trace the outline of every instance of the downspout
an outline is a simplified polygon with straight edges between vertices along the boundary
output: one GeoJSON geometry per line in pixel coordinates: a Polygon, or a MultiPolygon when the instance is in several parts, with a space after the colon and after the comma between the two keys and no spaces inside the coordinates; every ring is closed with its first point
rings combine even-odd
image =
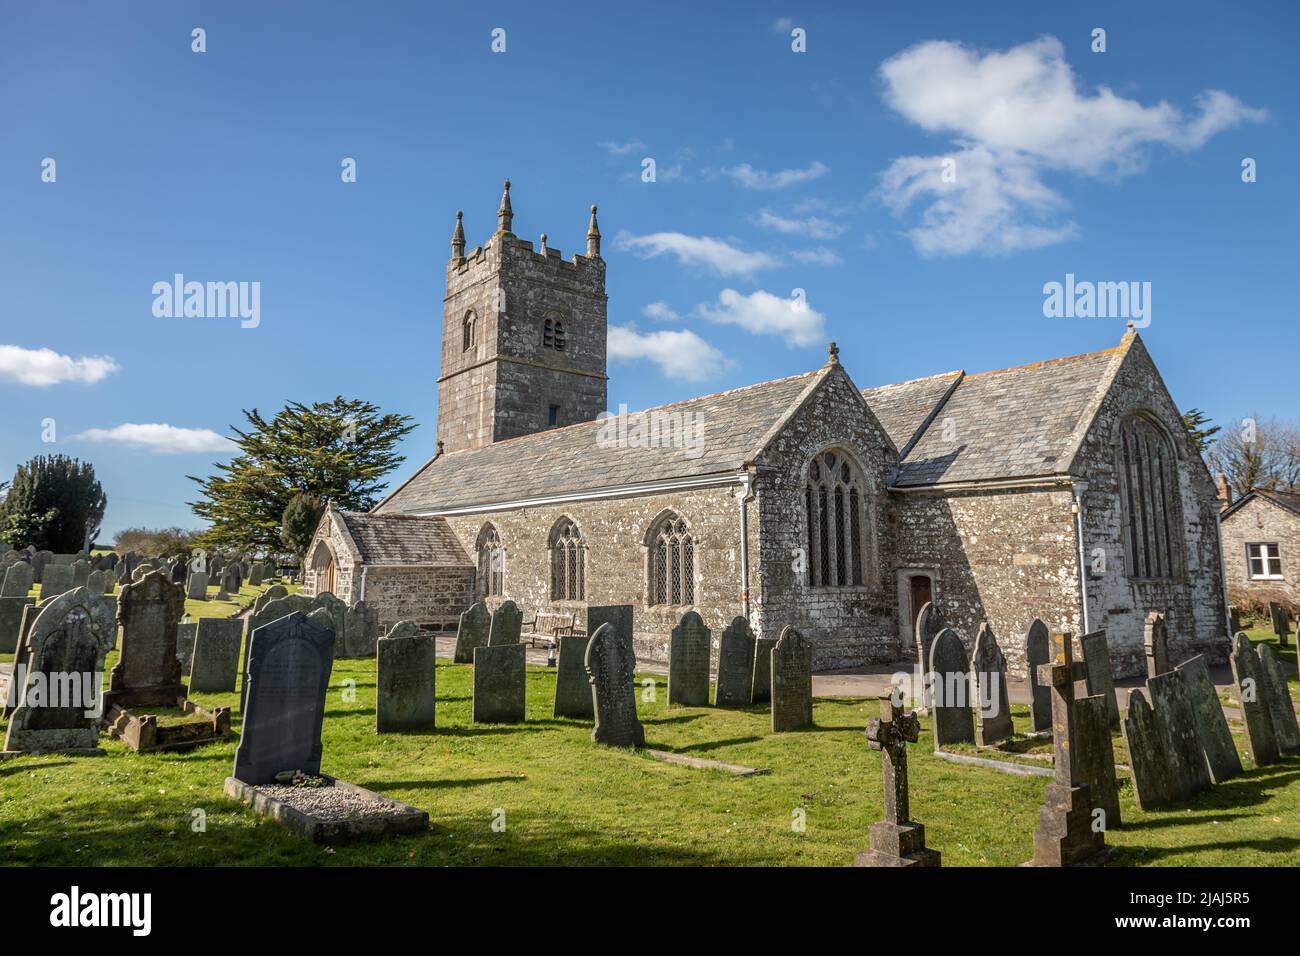
{"type": "Polygon", "coordinates": [[[747,472],[740,476],[739,515],[741,582],[742,615],[748,620],[750,616],[748,526],[747,503],[753,499],[753,475],[747,472]]]}
{"type": "Polygon", "coordinates": [[[358,601],[364,601],[366,592],[366,579],[368,568],[367,564],[363,563],[362,565],[360,585],[360,593],[358,601]]]}
{"type": "Polygon", "coordinates": [[[1226,578],[1226,570],[1223,558],[1221,531],[1222,508],[1218,508],[1215,515],[1216,523],[1216,548],[1220,573],[1221,593],[1223,605],[1224,621],[1224,628],[1230,642],[1235,640],[1235,636],[1231,630],[1231,619],[1230,602],[1226,578]]]}
{"type": "Polygon", "coordinates": [[[1089,610],[1087,575],[1087,568],[1085,555],[1083,515],[1083,498],[1089,482],[1077,479],[1072,481],[1073,498],[1072,511],[1075,517],[1075,526],[1078,554],[1082,607],[1083,634],[1091,633],[1089,610]]]}

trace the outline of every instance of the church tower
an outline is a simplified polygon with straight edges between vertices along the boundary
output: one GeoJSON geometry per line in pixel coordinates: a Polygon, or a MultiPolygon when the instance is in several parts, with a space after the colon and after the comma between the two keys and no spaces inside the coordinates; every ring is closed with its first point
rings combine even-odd
{"type": "Polygon", "coordinates": [[[605,292],[605,264],[600,254],[600,234],[593,204],[586,239],[586,256],[574,255],[566,262],[542,233],[540,249],[513,235],[510,181],[505,181],[496,230],[486,244],[466,253],[462,213],[458,212],[446,277],[441,372],[438,382],[438,440],[442,453],[452,453],[563,425],[593,420],[606,408],[607,298],[605,292]]]}

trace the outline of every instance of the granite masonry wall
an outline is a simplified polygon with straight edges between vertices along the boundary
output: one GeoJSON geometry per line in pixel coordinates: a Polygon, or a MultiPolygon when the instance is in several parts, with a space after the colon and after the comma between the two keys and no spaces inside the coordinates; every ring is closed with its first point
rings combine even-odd
{"type": "Polygon", "coordinates": [[[1293,608],[1300,607],[1300,588],[1295,570],[1300,559],[1300,516],[1264,498],[1256,497],[1243,504],[1222,522],[1222,551],[1230,598],[1234,604],[1245,605],[1249,603],[1262,605],[1269,601],[1279,601],[1293,608]],[[1282,564],[1282,579],[1250,579],[1247,558],[1246,544],[1278,544],[1282,564]]]}

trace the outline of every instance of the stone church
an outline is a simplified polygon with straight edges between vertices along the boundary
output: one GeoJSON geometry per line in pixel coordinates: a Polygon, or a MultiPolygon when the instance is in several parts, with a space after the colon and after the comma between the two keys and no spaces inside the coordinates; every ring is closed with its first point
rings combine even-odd
{"type": "Polygon", "coordinates": [[[825,365],[797,375],[691,399],[617,419],[607,418],[605,266],[594,205],[583,254],[564,259],[543,234],[540,248],[514,235],[508,181],[491,239],[468,252],[459,212],[447,265],[438,396],[437,453],[368,514],[327,511],[308,554],[304,587],[378,604],[384,627],[401,618],[447,628],[472,600],[513,600],[531,614],[572,611],[581,627],[587,605],[632,604],[638,654],[663,661],[671,629],[687,609],[696,609],[716,634],[739,614],[763,637],[792,624],[814,639],[819,670],[914,659],[914,616],[927,600],[970,646],[981,622],[990,623],[1014,673],[1024,674],[1023,635],[1034,617],[1077,634],[1106,628],[1117,675],[1143,672],[1142,624],[1149,610],[1166,613],[1176,662],[1202,651],[1221,661],[1228,648],[1215,486],[1140,336],[1131,328],[1113,349],[990,372],[952,371],[908,382],[860,389],[831,344],[825,365]]]}

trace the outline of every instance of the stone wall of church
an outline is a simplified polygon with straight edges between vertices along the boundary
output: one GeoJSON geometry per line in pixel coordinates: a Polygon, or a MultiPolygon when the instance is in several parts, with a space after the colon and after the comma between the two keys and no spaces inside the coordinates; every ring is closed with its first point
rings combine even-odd
{"type": "Polygon", "coordinates": [[[1293,607],[1300,606],[1300,584],[1295,570],[1300,566],[1300,516],[1260,497],[1256,497],[1242,505],[1222,522],[1222,549],[1230,599],[1236,604],[1243,605],[1250,603],[1262,605],[1269,601],[1278,601],[1293,607]],[[1247,561],[1247,544],[1278,544],[1282,567],[1283,579],[1251,579],[1247,561]]]}
{"type": "Polygon", "coordinates": [[[349,547],[337,524],[327,516],[318,527],[306,557],[301,593],[307,597],[313,597],[327,589],[325,578],[327,560],[332,557],[334,562],[334,596],[349,604],[354,603],[354,594],[358,592],[361,570],[359,565],[354,565],[349,547]]]}
{"type": "Polygon", "coordinates": [[[460,614],[472,603],[475,576],[472,568],[416,567],[372,567],[367,570],[364,585],[364,598],[367,604],[378,609],[381,632],[385,632],[399,621],[410,621],[439,630],[455,630],[460,614]]]}

